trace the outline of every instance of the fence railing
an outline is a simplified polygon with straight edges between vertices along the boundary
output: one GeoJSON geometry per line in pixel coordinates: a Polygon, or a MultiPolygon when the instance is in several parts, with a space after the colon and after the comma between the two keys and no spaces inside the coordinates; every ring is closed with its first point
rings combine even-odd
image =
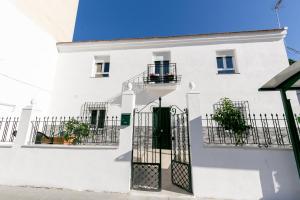
{"type": "Polygon", "coordinates": [[[8,143],[13,142],[17,134],[17,130],[19,119],[18,117],[3,117],[1,118],[0,119],[0,143],[8,143]]]}
{"type": "Polygon", "coordinates": [[[32,122],[31,135],[31,140],[32,144],[54,144],[77,145],[117,145],[119,142],[120,124],[120,120],[116,117],[106,117],[104,121],[100,123],[91,124],[91,119],[86,117],[45,117],[43,118],[37,118],[32,122]]]}
{"type": "MultiPolygon", "coordinates": [[[[244,119],[247,127],[245,131],[239,134],[235,133],[231,130],[227,130],[221,126],[213,119],[213,115],[206,114],[202,120],[204,139],[204,144],[223,145],[232,145],[264,147],[266,148],[271,147],[282,147],[291,148],[291,141],[289,131],[287,125],[287,121],[285,115],[271,114],[272,115],[260,114],[259,115],[251,114],[247,115],[244,119]]],[[[299,135],[300,129],[299,124],[296,120],[297,127],[299,135]]]]}

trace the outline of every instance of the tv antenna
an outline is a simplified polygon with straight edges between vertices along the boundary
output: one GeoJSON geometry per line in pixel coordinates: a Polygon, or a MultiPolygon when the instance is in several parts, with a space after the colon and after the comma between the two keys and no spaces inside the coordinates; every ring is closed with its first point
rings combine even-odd
{"type": "Polygon", "coordinates": [[[281,25],[279,15],[279,11],[282,5],[283,0],[276,0],[276,2],[274,6],[275,14],[276,12],[277,21],[279,29],[281,29],[281,25]]]}

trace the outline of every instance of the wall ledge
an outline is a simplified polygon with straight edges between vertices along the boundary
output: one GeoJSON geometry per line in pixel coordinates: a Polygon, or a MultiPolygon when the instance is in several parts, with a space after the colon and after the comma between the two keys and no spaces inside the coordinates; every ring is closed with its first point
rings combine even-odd
{"type": "Polygon", "coordinates": [[[12,148],[13,146],[13,144],[12,143],[8,144],[9,143],[1,144],[0,142],[0,148],[12,148]]]}
{"type": "Polygon", "coordinates": [[[292,147],[287,147],[289,146],[283,147],[269,147],[267,148],[263,146],[259,148],[258,146],[235,146],[231,145],[217,144],[204,144],[203,147],[206,148],[225,148],[239,150],[265,150],[269,151],[273,150],[277,151],[279,150],[288,151],[292,151],[292,147]]]}
{"type": "Polygon", "coordinates": [[[114,150],[119,148],[119,146],[117,145],[110,145],[100,146],[92,145],[94,146],[80,145],[55,145],[39,144],[36,144],[32,145],[22,145],[21,148],[30,148],[47,149],[74,149],[91,150],[114,150]]]}

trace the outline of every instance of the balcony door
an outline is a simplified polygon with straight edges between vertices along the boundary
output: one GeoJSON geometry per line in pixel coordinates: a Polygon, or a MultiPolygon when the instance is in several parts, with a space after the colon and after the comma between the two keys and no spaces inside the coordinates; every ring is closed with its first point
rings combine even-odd
{"type": "Polygon", "coordinates": [[[165,60],[161,61],[155,61],[155,74],[160,74],[158,75],[163,76],[169,74],[169,70],[170,62],[169,60],[165,60]]]}

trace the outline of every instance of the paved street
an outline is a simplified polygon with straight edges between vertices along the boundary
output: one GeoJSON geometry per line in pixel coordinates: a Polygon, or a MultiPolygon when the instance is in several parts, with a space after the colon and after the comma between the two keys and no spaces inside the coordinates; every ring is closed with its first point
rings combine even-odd
{"type": "Polygon", "coordinates": [[[103,199],[108,200],[121,200],[119,199],[126,200],[153,200],[157,199],[166,200],[192,199],[196,199],[194,197],[186,195],[178,195],[177,193],[173,193],[165,191],[159,193],[155,192],[141,192],[133,191],[129,194],[107,193],[101,193],[85,191],[79,192],[81,191],[76,191],[61,189],[38,188],[26,187],[18,187],[0,186],[0,200],[99,200],[103,199]]]}

